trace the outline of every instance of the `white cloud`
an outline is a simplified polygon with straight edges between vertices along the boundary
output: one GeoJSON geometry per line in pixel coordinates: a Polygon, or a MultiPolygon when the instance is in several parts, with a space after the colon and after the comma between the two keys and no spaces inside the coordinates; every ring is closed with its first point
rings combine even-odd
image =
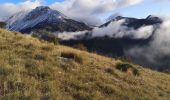
{"type": "Polygon", "coordinates": [[[131,58],[135,61],[140,64],[145,64],[147,66],[151,66],[151,64],[155,66],[159,66],[163,67],[162,69],[166,67],[168,68],[170,67],[165,64],[167,64],[167,60],[165,60],[170,58],[165,58],[170,56],[170,28],[169,30],[170,24],[170,20],[167,20],[165,21],[161,24],[159,28],[158,27],[153,35],[153,36],[152,40],[148,43],[150,44],[145,44],[145,46],[139,46],[133,47],[128,50],[125,51],[126,56],[131,58]],[[142,59],[144,60],[141,60],[142,59]]]}
{"type": "Polygon", "coordinates": [[[125,7],[141,3],[143,0],[111,0],[65,0],[64,2],[58,3],[58,2],[51,5],[50,4],[51,8],[58,10],[68,16],[74,19],[88,23],[88,24],[97,25],[101,24],[101,22],[100,18],[101,18],[103,14],[109,13],[116,9],[116,8],[125,7]]]}
{"type": "Polygon", "coordinates": [[[76,32],[68,32],[56,33],[58,37],[59,38],[63,40],[77,39],[79,39],[85,35],[88,31],[80,31],[76,32]],[[69,34],[69,35],[68,36],[68,34],[69,34]]]}
{"type": "Polygon", "coordinates": [[[100,37],[107,36],[117,38],[118,37],[122,37],[122,32],[121,34],[122,31],[120,30],[125,30],[125,27],[122,26],[122,22],[123,24],[125,20],[118,20],[120,21],[111,22],[107,27],[101,28],[97,28],[99,27],[94,28],[94,29],[92,33],[92,37],[100,37]]]}
{"type": "Polygon", "coordinates": [[[117,6],[120,7],[125,7],[134,5],[142,3],[144,0],[121,0],[118,4],[117,6]]]}
{"type": "Polygon", "coordinates": [[[81,21],[83,21],[89,24],[100,24],[100,20],[99,17],[96,16],[99,15],[112,11],[115,6],[115,1],[113,0],[65,0],[64,2],[60,3],[58,3],[58,2],[51,5],[49,6],[52,8],[58,10],[68,16],[74,19],[81,21]]]}
{"type": "Polygon", "coordinates": [[[12,3],[8,3],[0,4],[0,21],[5,20],[9,17],[16,13],[17,13],[24,10],[29,10],[41,5],[41,0],[33,0],[35,1],[29,0],[25,0],[27,1],[16,4],[12,3]]]}
{"type": "Polygon", "coordinates": [[[94,28],[93,32],[92,33],[92,37],[99,37],[108,36],[114,38],[120,38],[127,37],[135,39],[145,39],[149,38],[152,34],[154,30],[153,26],[144,26],[138,29],[129,28],[129,27],[122,25],[125,21],[126,20],[117,20],[119,21],[114,21],[109,24],[108,26],[101,28],[94,28]]]}

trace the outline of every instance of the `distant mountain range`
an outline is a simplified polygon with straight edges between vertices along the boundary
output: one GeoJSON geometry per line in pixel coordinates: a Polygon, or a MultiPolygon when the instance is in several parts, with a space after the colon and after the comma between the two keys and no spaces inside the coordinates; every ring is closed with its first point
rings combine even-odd
{"type": "Polygon", "coordinates": [[[100,26],[100,28],[108,26],[111,22],[120,20],[124,20],[126,21],[122,24],[129,27],[132,27],[136,29],[142,27],[143,26],[152,25],[159,24],[163,22],[161,18],[157,17],[158,16],[149,15],[147,18],[143,19],[132,18],[126,17],[118,16],[111,20],[100,26]]]}

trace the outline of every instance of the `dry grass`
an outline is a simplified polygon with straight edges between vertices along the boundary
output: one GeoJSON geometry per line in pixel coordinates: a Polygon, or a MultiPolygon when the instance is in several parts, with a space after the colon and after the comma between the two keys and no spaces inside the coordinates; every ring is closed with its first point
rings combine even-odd
{"type": "Polygon", "coordinates": [[[170,99],[170,75],[149,70],[132,64],[133,68],[137,69],[141,75],[136,76],[128,72],[123,72],[116,68],[116,64],[124,62],[108,58],[103,57],[96,54],[91,54],[84,51],[78,50],[63,46],[45,42],[28,36],[24,36],[19,33],[7,31],[0,29],[0,92],[0,100],[65,100],[101,100],[105,99],[112,100],[137,100],[135,99],[144,100],[153,100],[151,99],[160,100],[166,100],[170,99]]]}

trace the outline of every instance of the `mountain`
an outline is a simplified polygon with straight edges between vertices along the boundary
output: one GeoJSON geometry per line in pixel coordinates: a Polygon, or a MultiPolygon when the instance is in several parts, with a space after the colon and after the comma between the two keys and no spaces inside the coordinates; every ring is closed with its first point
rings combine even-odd
{"type": "Polygon", "coordinates": [[[23,35],[20,33],[7,31],[7,30],[0,29],[0,51],[1,49],[0,58],[0,98],[2,100],[6,99],[23,100],[30,100],[34,99],[39,100],[46,100],[50,99],[55,100],[101,100],[105,99],[110,100],[116,99],[114,100],[150,100],[154,99],[161,100],[168,100],[170,97],[170,75],[168,74],[158,72],[143,68],[143,67],[119,60],[118,59],[110,58],[87,52],[60,45],[55,45],[52,43],[47,42],[31,37],[23,35]]]}
{"type": "Polygon", "coordinates": [[[81,22],[80,22],[70,19],[63,14],[58,11],[50,9],[49,7],[44,6],[40,6],[30,11],[26,11],[18,13],[15,15],[14,15],[7,20],[7,27],[9,30],[22,32],[23,33],[29,33],[36,30],[44,30],[52,32],[70,32],[81,31],[88,30],[92,29],[85,24],[81,22]]]}
{"type": "Polygon", "coordinates": [[[140,19],[127,17],[118,16],[111,20],[100,26],[100,28],[108,26],[111,22],[122,20],[124,20],[126,21],[122,24],[128,27],[135,28],[135,29],[139,28],[143,26],[151,25],[158,24],[162,23],[164,21],[160,18],[152,15],[149,15],[148,17],[144,19],[140,19]]]}

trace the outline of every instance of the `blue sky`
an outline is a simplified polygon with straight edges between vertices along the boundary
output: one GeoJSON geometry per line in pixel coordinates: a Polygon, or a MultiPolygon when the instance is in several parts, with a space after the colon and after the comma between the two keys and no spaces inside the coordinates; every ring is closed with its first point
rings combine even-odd
{"type": "Polygon", "coordinates": [[[155,15],[164,16],[170,16],[170,2],[158,2],[154,3],[150,1],[152,0],[145,0],[145,2],[141,4],[133,6],[131,6],[127,8],[120,10],[120,13],[121,11],[124,15],[129,16],[133,16],[131,17],[135,16],[140,18],[141,17],[146,17],[146,16],[151,14],[155,15]]]}
{"type": "MultiPolygon", "coordinates": [[[[19,3],[27,0],[0,0],[0,3],[19,3]]],[[[45,0],[46,4],[51,4],[55,2],[62,2],[64,0],[45,0]]],[[[31,1],[32,0],[30,0],[30,1],[31,1]]]]}

